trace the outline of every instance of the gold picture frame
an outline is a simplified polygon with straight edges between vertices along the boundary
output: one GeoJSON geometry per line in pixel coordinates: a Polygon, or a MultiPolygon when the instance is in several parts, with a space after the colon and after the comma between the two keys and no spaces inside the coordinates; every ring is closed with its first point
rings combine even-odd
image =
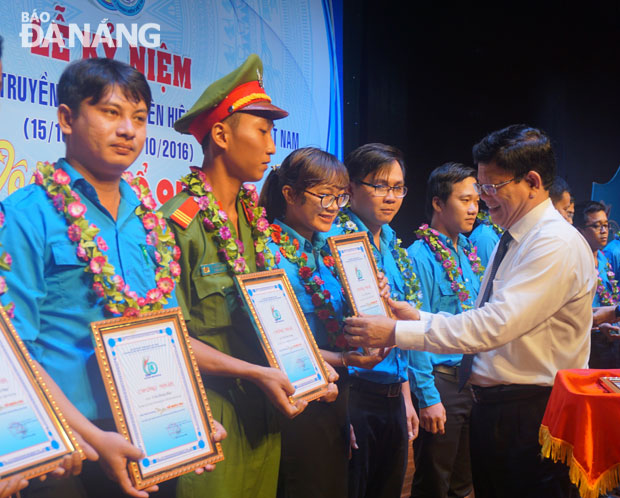
{"type": "Polygon", "coordinates": [[[0,376],[0,461],[0,481],[20,473],[24,478],[30,479],[50,472],[57,468],[65,456],[78,451],[83,460],[85,457],[65,419],[49,391],[36,365],[14,327],[4,309],[0,305],[0,362],[3,366],[0,376]]]}
{"type": "Polygon", "coordinates": [[[599,378],[599,382],[608,392],[613,393],[620,393],[620,377],[602,376],[604,377],[599,378]]]}
{"type": "Polygon", "coordinates": [[[373,255],[367,232],[356,232],[349,234],[332,236],[328,238],[328,244],[335,263],[336,269],[344,290],[346,298],[353,314],[357,316],[361,313],[373,315],[382,315],[394,318],[391,310],[380,294],[378,283],[378,271],[375,259],[373,255]],[[368,283],[364,287],[364,293],[357,291],[363,287],[359,283],[363,281],[368,283]],[[349,266],[354,259],[359,266],[354,269],[349,266]],[[357,273],[356,282],[352,282],[352,273],[357,273]]]}
{"type": "Polygon", "coordinates": [[[179,307],[140,314],[136,317],[117,318],[90,323],[95,340],[95,351],[118,432],[147,455],[140,461],[128,463],[130,477],[137,489],[142,489],[224,459],[220,443],[213,440],[215,426],[198,367],[191,348],[185,322],[179,307]]]}
{"type": "Polygon", "coordinates": [[[290,398],[294,401],[301,399],[311,401],[323,396],[327,391],[329,376],[322,356],[285,271],[281,269],[272,270],[235,276],[236,285],[247,308],[263,349],[270,365],[285,372],[297,391],[290,398]]]}

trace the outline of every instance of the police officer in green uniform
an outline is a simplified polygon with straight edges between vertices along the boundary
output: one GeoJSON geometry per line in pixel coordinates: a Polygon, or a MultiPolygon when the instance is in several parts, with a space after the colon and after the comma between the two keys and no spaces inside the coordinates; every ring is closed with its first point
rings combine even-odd
{"type": "Polygon", "coordinates": [[[203,164],[183,178],[184,190],[164,205],[162,210],[176,236],[181,252],[181,279],[177,287],[177,296],[185,317],[214,418],[225,426],[229,436],[222,444],[225,460],[208,476],[186,475],[180,478],[176,493],[180,497],[254,498],[275,496],[280,455],[280,438],[274,407],[291,418],[302,412],[306,402],[291,403],[288,398],[294,391],[292,384],[280,370],[269,367],[247,314],[239,303],[233,280],[235,274],[260,270],[273,258],[266,248],[269,225],[256,204],[258,197],[254,188],[245,188],[243,183],[261,180],[276,149],[272,136],[273,120],[286,117],[288,113],[272,104],[263,87],[261,59],[252,54],[238,69],[209,86],[190,110],[174,124],[177,131],[193,135],[202,146],[204,154],[203,164]]]}

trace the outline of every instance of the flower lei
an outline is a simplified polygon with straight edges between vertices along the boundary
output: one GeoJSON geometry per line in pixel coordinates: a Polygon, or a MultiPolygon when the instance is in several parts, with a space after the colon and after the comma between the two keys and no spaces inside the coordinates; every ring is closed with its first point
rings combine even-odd
{"type": "MultiPolygon", "coordinates": [[[[437,261],[441,264],[445,271],[448,279],[451,283],[451,288],[457,295],[463,310],[471,309],[473,306],[465,303],[470,299],[470,294],[462,281],[459,281],[459,277],[462,277],[462,270],[458,265],[450,250],[446,246],[439,238],[439,232],[429,227],[429,224],[423,224],[419,229],[415,231],[415,235],[426,243],[434,254],[437,261]]],[[[472,271],[481,278],[484,272],[484,266],[482,266],[481,261],[477,254],[477,248],[472,245],[472,250],[468,251],[463,247],[464,252],[471,264],[472,271]]]]}
{"type": "MultiPolygon", "coordinates": [[[[422,296],[419,284],[409,257],[406,250],[401,246],[402,240],[397,238],[391,248],[391,253],[403,277],[405,292],[405,299],[410,302],[414,303],[416,308],[421,308],[422,302],[422,296]]],[[[350,216],[342,209],[336,219],[336,224],[341,227],[347,234],[360,231],[358,225],[351,220],[350,216]]],[[[379,264],[380,258],[376,248],[371,244],[376,263],[379,264]]]]}
{"type": "Polygon", "coordinates": [[[492,227],[495,232],[499,235],[503,234],[504,230],[504,229],[500,227],[496,224],[492,222],[490,217],[488,213],[484,211],[480,210],[479,210],[477,215],[477,219],[481,221],[483,223],[487,225],[492,227]]]}
{"type": "Polygon", "coordinates": [[[160,213],[154,211],[156,204],[149,189],[140,183],[139,179],[127,172],[122,175],[133,189],[141,203],[135,210],[147,232],[146,243],[154,247],[157,266],[155,271],[156,287],[148,291],[145,297],[140,297],[126,284],[121,276],[116,274],[114,266],[110,264],[105,253],[108,249],[107,243],[99,235],[100,229],[85,219],[86,206],[81,202],[80,196],[69,187],[70,177],[64,170],[46,162],[38,165],[37,170],[34,175],[35,183],[45,189],[55,208],[65,216],[68,225],[67,234],[70,240],[77,244],[76,256],[87,263],[85,271],[93,275],[92,287],[97,297],[105,299],[104,309],[110,313],[126,316],[137,316],[140,312],[144,312],[161,309],[168,301],[180,276],[181,268],[177,261],[180,257],[180,249],[175,244],[174,236],[160,213]]]}
{"type": "MultiPolygon", "coordinates": [[[[12,263],[12,259],[9,253],[3,250],[0,256],[0,270],[6,271],[10,271],[12,263]]],[[[0,276],[0,296],[4,294],[8,291],[8,287],[5,278],[2,276],[0,276]]],[[[15,306],[12,302],[3,307],[5,311],[10,318],[14,318],[14,310],[15,306]]],[[[0,229],[3,227],[5,219],[4,213],[0,210],[0,229]]],[[[2,246],[0,243],[0,249],[2,246]]]]}
{"type": "Polygon", "coordinates": [[[599,296],[601,303],[605,305],[614,305],[618,304],[620,292],[618,285],[618,281],[615,279],[615,275],[612,268],[610,263],[607,261],[605,270],[609,279],[610,284],[612,288],[611,293],[607,291],[600,276],[601,275],[597,275],[597,286],[596,291],[599,296]]]}
{"type": "MultiPolygon", "coordinates": [[[[296,238],[291,242],[289,235],[283,232],[279,225],[271,224],[271,240],[280,247],[274,258],[276,264],[280,263],[280,254],[290,262],[297,265],[299,269],[298,273],[303,283],[306,293],[311,295],[312,303],[315,307],[315,314],[325,325],[330,345],[343,349],[348,345],[341,329],[331,299],[331,294],[328,290],[323,288],[324,282],[317,274],[313,276],[314,270],[307,266],[307,255],[303,252],[299,253],[299,242],[296,238]]],[[[334,273],[335,259],[326,253],[323,257],[323,263],[334,273]]]]}
{"type": "MultiPolygon", "coordinates": [[[[203,172],[198,167],[191,167],[192,172],[181,179],[184,189],[195,197],[199,207],[199,212],[204,226],[208,232],[213,232],[220,256],[225,262],[232,273],[237,274],[249,273],[250,271],[243,256],[244,246],[241,240],[232,238],[233,225],[229,222],[226,212],[221,209],[203,172]]],[[[256,252],[256,263],[259,268],[268,268],[273,266],[273,256],[267,246],[271,231],[270,225],[266,218],[265,209],[257,205],[258,195],[255,185],[245,184],[240,191],[239,196],[244,206],[246,215],[250,224],[256,252]]]]}

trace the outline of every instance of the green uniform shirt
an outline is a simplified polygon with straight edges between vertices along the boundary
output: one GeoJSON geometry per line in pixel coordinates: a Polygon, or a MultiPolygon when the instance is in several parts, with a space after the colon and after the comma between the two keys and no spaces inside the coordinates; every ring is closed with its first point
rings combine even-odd
{"type": "MultiPolygon", "coordinates": [[[[274,407],[257,386],[249,382],[227,377],[205,376],[204,381],[208,399],[215,419],[221,422],[229,434],[222,444],[225,460],[217,464],[215,472],[200,475],[188,474],[180,478],[176,495],[186,498],[209,495],[225,498],[275,497],[280,453],[280,438],[274,407]]],[[[226,354],[258,365],[269,366],[248,315],[238,297],[233,277],[219,255],[214,233],[205,230],[200,216],[196,215],[186,229],[169,218],[188,198],[190,194],[181,192],[165,204],[161,209],[175,235],[182,254],[179,261],[182,271],[177,288],[177,299],[182,309],[190,335],[226,354]]],[[[239,235],[245,250],[243,255],[251,272],[257,271],[252,231],[240,200],[237,204],[239,235]]]]}

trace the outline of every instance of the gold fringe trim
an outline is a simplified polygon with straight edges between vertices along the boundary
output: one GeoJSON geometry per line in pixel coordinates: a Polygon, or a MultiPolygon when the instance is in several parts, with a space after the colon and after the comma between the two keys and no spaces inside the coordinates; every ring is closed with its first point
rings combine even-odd
{"type": "Polygon", "coordinates": [[[561,461],[569,467],[569,477],[572,483],[576,485],[582,498],[599,498],[601,495],[613,490],[620,485],[620,463],[614,465],[608,469],[591,485],[588,481],[587,473],[579,463],[573,456],[573,445],[563,440],[552,436],[547,426],[541,425],[539,432],[539,441],[542,447],[542,455],[546,458],[551,458],[555,462],[561,461]]]}

